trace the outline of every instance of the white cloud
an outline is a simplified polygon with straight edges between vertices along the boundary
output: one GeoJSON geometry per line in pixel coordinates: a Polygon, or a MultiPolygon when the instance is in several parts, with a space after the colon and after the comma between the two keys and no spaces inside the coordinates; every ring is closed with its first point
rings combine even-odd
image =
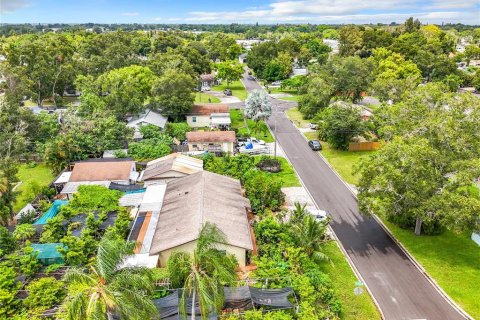
{"type": "Polygon", "coordinates": [[[27,0],[0,0],[0,13],[3,14],[9,14],[15,11],[29,6],[31,1],[27,0]]]}
{"type": "Polygon", "coordinates": [[[122,15],[125,16],[138,16],[141,15],[137,12],[123,12],[122,15]]]}
{"type": "Polygon", "coordinates": [[[164,20],[160,17],[156,17],[151,20],[155,21],[159,21],[164,20]]]}
{"type": "MultiPolygon", "coordinates": [[[[471,8],[476,6],[479,4],[478,0],[464,0],[460,1],[450,0],[434,0],[429,4],[425,6],[425,8],[430,9],[462,9],[471,8]]],[[[478,18],[479,22],[480,20],[480,14],[477,10],[478,18]]]]}
{"type": "Polygon", "coordinates": [[[416,0],[381,0],[377,1],[341,0],[276,0],[263,8],[251,8],[241,11],[201,11],[189,12],[189,16],[184,20],[190,22],[208,22],[212,23],[219,22],[263,22],[267,23],[278,22],[302,22],[306,21],[314,23],[379,23],[402,22],[412,16],[428,23],[457,22],[469,24],[479,24],[478,10],[461,11],[466,8],[475,7],[478,0],[464,0],[460,3],[456,0],[437,0],[425,1],[421,4],[416,0]]]}
{"type": "Polygon", "coordinates": [[[282,22],[339,23],[352,23],[356,24],[402,22],[411,17],[417,18],[424,23],[439,23],[446,22],[472,24],[478,23],[478,15],[475,11],[470,13],[452,11],[432,12],[389,13],[369,14],[331,15],[294,15],[276,16],[264,11],[260,12],[192,12],[190,17],[184,20],[191,22],[208,22],[212,23],[235,22],[253,23],[258,21],[267,23],[282,22]]]}

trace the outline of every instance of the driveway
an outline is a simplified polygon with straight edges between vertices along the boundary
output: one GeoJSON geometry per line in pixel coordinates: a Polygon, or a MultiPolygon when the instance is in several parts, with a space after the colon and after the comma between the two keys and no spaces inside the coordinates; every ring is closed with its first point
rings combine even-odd
{"type": "MultiPolygon", "coordinates": [[[[268,122],[284,152],[291,162],[320,209],[326,210],[332,217],[331,227],[342,244],[351,260],[363,278],[379,305],[386,319],[404,320],[408,319],[447,320],[465,319],[434,287],[410,260],[407,256],[375,219],[363,215],[359,212],[357,199],[348,188],[323,159],[318,152],[313,152],[308,146],[303,136],[286,116],[283,111],[295,105],[295,103],[271,99],[274,106],[274,111],[268,122]]],[[[262,89],[257,82],[245,79],[243,81],[247,90],[262,89]]]]}

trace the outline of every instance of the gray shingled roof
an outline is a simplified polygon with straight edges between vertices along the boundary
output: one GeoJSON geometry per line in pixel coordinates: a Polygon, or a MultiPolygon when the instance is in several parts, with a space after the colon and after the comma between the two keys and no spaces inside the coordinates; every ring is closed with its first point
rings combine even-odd
{"type": "Polygon", "coordinates": [[[252,250],[253,246],[246,211],[250,204],[248,200],[242,196],[240,181],[228,177],[205,171],[201,171],[168,183],[159,219],[151,247],[150,254],[157,254],[165,250],[196,240],[203,225],[207,222],[215,224],[225,235],[229,245],[252,250]]]}

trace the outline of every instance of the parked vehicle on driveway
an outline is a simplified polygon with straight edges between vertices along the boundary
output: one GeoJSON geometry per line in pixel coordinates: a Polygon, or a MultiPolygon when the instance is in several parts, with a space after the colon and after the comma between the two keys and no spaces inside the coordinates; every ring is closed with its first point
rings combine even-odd
{"type": "Polygon", "coordinates": [[[208,86],[203,86],[201,87],[201,91],[210,91],[211,90],[210,86],[206,85],[208,86]]]}
{"type": "Polygon", "coordinates": [[[232,92],[231,89],[226,89],[222,92],[227,96],[232,96],[232,92]]]}
{"type": "Polygon", "coordinates": [[[327,220],[328,216],[327,212],[323,210],[316,210],[313,212],[312,213],[316,220],[320,221],[324,221],[327,220]]]}
{"type": "Polygon", "coordinates": [[[318,124],[314,123],[309,123],[308,125],[310,129],[317,130],[318,128],[318,124]]]}
{"type": "Polygon", "coordinates": [[[281,86],[282,82],[283,81],[275,81],[271,83],[270,86],[281,86]]]}
{"type": "Polygon", "coordinates": [[[322,146],[318,140],[311,140],[307,142],[309,143],[308,144],[311,149],[315,151],[317,151],[322,150],[322,146]]]}
{"type": "Polygon", "coordinates": [[[254,76],[252,75],[248,75],[247,79],[249,80],[253,80],[251,81],[256,80],[254,76]]]}

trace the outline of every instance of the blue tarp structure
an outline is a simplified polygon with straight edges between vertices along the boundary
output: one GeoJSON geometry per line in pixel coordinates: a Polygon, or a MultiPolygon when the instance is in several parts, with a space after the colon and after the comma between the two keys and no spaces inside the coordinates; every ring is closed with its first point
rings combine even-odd
{"type": "Polygon", "coordinates": [[[55,200],[52,205],[38,220],[33,223],[36,224],[46,224],[48,220],[54,217],[58,214],[59,211],[61,206],[65,205],[69,202],[66,200],[55,200]]]}
{"type": "Polygon", "coordinates": [[[64,260],[63,255],[57,251],[58,247],[65,248],[65,246],[61,243],[46,243],[44,244],[31,244],[31,246],[37,254],[37,258],[43,265],[58,264],[63,264],[64,260]]]}

